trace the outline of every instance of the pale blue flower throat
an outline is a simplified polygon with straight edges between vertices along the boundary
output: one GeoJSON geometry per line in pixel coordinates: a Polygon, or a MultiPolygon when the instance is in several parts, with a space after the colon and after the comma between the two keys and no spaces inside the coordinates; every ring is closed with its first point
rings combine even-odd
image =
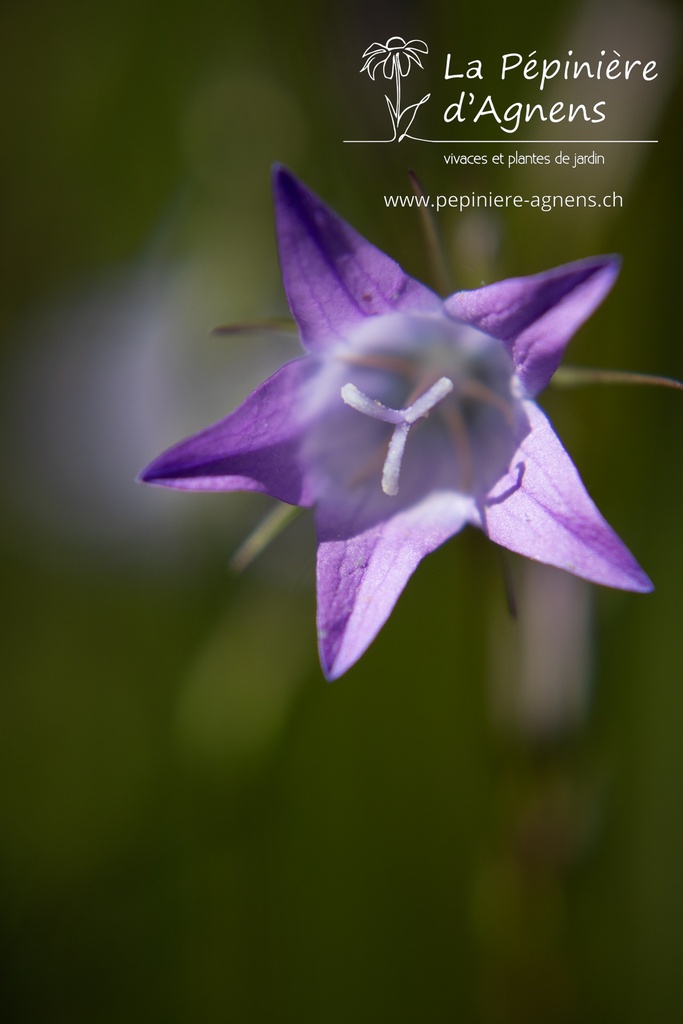
{"type": "Polygon", "coordinates": [[[341,396],[344,402],[355,410],[371,417],[394,425],[394,429],[390,442],[382,473],[382,489],[388,496],[394,496],[398,493],[401,464],[410,427],[420,419],[425,418],[433,408],[453,390],[454,385],[452,379],[442,376],[413,402],[403,409],[393,409],[369,397],[352,383],[345,384],[341,390],[341,396]]]}

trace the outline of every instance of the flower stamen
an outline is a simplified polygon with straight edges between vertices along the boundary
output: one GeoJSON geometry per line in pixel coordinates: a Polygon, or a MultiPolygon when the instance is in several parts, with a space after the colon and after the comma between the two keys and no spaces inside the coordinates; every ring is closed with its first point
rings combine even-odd
{"type": "Polygon", "coordinates": [[[459,477],[461,490],[467,493],[471,491],[474,480],[474,465],[470,441],[466,423],[457,403],[450,403],[442,409],[442,415],[452,442],[456,458],[460,467],[459,477]]]}
{"type": "Polygon", "coordinates": [[[400,473],[405,446],[410,427],[419,420],[426,417],[433,408],[453,390],[453,381],[444,376],[439,379],[413,402],[403,409],[393,409],[369,397],[352,383],[348,383],[341,388],[342,400],[357,411],[376,419],[394,425],[394,429],[383,468],[382,479],[382,489],[389,497],[398,494],[400,473]]]}
{"type": "Polygon", "coordinates": [[[514,426],[514,404],[474,377],[469,377],[460,382],[458,390],[460,396],[493,407],[502,414],[509,426],[514,426]]]}
{"type": "Polygon", "coordinates": [[[384,353],[380,354],[366,353],[346,353],[339,358],[347,364],[379,370],[383,372],[393,373],[411,380],[416,376],[417,368],[414,360],[404,357],[384,353]]]}

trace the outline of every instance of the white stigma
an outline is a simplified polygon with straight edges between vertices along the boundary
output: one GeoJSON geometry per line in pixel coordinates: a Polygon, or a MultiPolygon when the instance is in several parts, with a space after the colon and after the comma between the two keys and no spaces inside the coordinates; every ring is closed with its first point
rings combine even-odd
{"type": "Polygon", "coordinates": [[[412,403],[404,409],[394,409],[372,399],[350,382],[341,388],[341,396],[344,402],[355,410],[378,420],[395,425],[383,467],[382,480],[382,489],[388,496],[394,496],[398,493],[400,472],[406,443],[410,427],[420,419],[425,418],[434,407],[453,390],[453,382],[445,375],[438,380],[412,403]]]}

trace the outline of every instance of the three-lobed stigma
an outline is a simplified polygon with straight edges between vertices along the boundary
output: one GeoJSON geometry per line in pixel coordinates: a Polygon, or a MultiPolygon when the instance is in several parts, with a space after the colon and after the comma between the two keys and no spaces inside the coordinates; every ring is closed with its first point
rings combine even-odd
{"type": "Polygon", "coordinates": [[[359,412],[372,418],[394,425],[394,429],[389,445],[382,473],[382,490],[389,496],[398,495],[400,473],[403,456],[410,427],[419,420],[426,417],[434,407],[453,391],[454,385],[450,378],[443,376],[405,408],[394,409],[372,399],[352,383],[345,384],[341,390],[341,397],[345,403],[359,412]]]}

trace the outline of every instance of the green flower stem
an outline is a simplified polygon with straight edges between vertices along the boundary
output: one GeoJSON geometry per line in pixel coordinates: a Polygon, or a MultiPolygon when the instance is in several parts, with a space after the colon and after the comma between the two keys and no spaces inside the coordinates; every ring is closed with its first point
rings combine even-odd
{"type": "MultiPolygon", "coordinates": [[[[421,204],[418,209],[427,245],[427,249],[437,292],[443,295],[448,295],[454,290],[452,286],[452,278],[442,241],[434,215],[429,208],[421,204]]],[[[423,198],[425,194],[421,184],[414,171],[409,168],[408,175],[415,195],[423,198]]]]}
{"type": "Polygon", "coordinates": [[[274,540],[276,536],[302,512],[301,508],[283,503],[277,503],[240,546],[231,559],[230,564],[231,569],[236,572],[241,572],[248,567],[255,558],[274,540]]]}
{"type": "Polygon", "coordinates": [[[678,390],[683,390],[683,383],[672,378],[627,371],[598,369],[568,366],[559,367],[552,379],[552,383],[560,387],[573,387],[594,384],[629,384],[665,387],[678,390]]]}

